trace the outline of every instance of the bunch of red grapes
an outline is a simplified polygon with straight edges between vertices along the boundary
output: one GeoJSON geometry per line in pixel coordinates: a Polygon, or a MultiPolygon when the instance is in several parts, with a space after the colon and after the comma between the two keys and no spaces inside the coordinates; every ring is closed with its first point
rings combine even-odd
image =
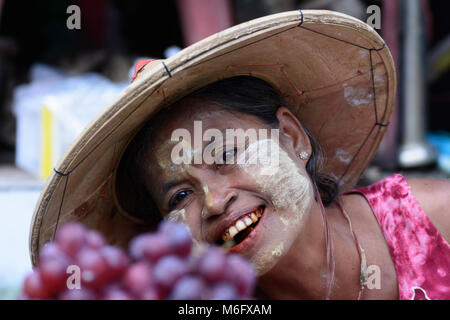
{"type": "Polygon", "coordinates": [[[204,249],[201,254],[194,255],[192,251],[193,243],[189,232],[183,224],[171,222],[162,222],[157,232],[138,235],[130,242],[129,255],[119,247],[108,245],[101,234],[92,230],[88,230],[79,223],[69,223],[61,227],[56,234],[55,241],[44,246],[40,253],[37,267],[25,279],[20,299],[41,299],[86,300],[96,299],[109,300],[126,300],[130,299],[149,300],[171,299],[180,300],[199,300],[203,299],[220,300],[251,299],[256,281],[254,270],[250,263],[239,255],[226,253],[219,247],[211,246],[204,249]],[[79,286],[68,270],[74,270],[79,268],[79,286]]]}

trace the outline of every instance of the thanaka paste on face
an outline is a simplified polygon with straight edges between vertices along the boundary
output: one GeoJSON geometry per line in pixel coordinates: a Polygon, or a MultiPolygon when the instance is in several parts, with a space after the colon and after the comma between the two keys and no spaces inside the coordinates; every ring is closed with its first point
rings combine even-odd
{"type": "Polygon", "coordinates": [[[212,196],[207,185],[203,185],[203,189],[205,198],[205,204],[208,208],[212,206],[213,202],[212,196]]]}
{"type": "MultiPolygon", "coordinates": [[[[182,209],[176,210],[171,211],[165,218],[166,220],[174,222],[184,222],[186,221],[186,217],[185,210],[183,207],[182,209]]],[[[189,228],[187,225],[186,226],[189,228]]]]}
{"type": "MultiPolygon", "coordinates": [[[[278,218],[275,224],[271,226],[274,230],[278,230],[282,233],[291,229],[299,229],[305,214],[310,208],[312,195],[311,182],[284,150],[279,147],[278,143],[270,139],[263,139],[249,144],[246,150],[239,155],[249,157],[243,159],[238,156],[237,162],[239,167],[254,180],[259,187],[261,192],[270,196],[275,213],[278,218]],[[271,161],[269,149],[267,145],[276,147],[278,152],[278,162],[271,161]]],[[[293,240],[285,241],[280,233],[277,244],[257,252],[250,258],[255,265],[257,272],[261,274],[267,271],[275,265],[281,256],[285,254],[292,244],[293,240]]],[[[171,175],[189,171],[190,164],[173,165],[173,159],[168,158],[169,154],[173,156],[173,146],[178,142],[168,141],[158,149],[158,164],[165,172],[171,175]]],[[[203,185],[205,206],[211,206],[212,196],[209,191],[207,185],[203,185]]],[[[189,155],[193,155],[194,151],[190,149],[189,155]]],[[[180,213],[173,213],[173,216],[180,216],[180,213]]]]}
{"type": "Polygon", "coordinates": [[[191,148],[191,146],[189,142],[183,139],[182,141],[176,141],[168,140],[163,143],[158,149],[156,153],[156,159],[159,166],[163,170],[166,175],[177,173],[184,171],[189,167],[192,162],[193,157],[195,150],[191,148]],[[176,147],[182,148],[183,152],[181,155],[177,152],[176,147]]]}
{"type": "Polygon", "coordinates": [[[275,256],[279,256],[281,257],[283,253],[284,245],[285,244],[281,243],[277,245],[272,251],[272,255],[275,256]]]}
{"type": "MultiPolygon", "coordinates": [[[[276,211],[282,208],[289,209],[297,212],[297,217],[296,222],[301,223],[303,216],[309,209],[312,189],[310,180],[301,173],[299,168],[284,150],[273,139],[259,140],[249,145],[245,152],[239,156],[238,163],[243,170],[249,175],[253,177],[255,181],[260,187],[263,193],[271,195],[272,203],[276,211]],[[275,164],[271,158],[270,154],[274,149],[278,154],[278,160],[275,164]],[[241,159],[246,156],[249,158],[241,159]]],[[[283,216],[283,224],[288,223],[283,216]]]]}
{"type": "MultiPolygon", "coordinates": [[[[299,230],[305,218],[306,214],[310,210],[312,203],[312,186],[310,181],[285,151],[274,140],[270,139],[257,141],[249,145],[245,152],[240,155],[238,162],[246,174],[253,178],[260,188],[261,192],[270,196],[276,216],[280,219],[271,221],[271,229],[280,231],[299,230]],[[270,154],[274,149],[271,148],[277,148],[278,156],[278,163],[271,161],[270,154]],[[270,148],[266,148],[268,144],[270,148]],[[243,159],[240,157],[247,157],[243,159]]],[[[277,243],[269,248],[258,251],[254,256],[249,257],[254,264],[258,274],[262,274],[271,269],[278,261],[289,249],[294,239],[287,240],[280,236],[277,243]]]]}

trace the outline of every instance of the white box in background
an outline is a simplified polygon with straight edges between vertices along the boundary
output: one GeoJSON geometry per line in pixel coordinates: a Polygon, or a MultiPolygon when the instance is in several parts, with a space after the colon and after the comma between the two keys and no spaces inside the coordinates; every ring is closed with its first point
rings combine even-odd
{"type": "Polygon", "coordinates": [[[16,165],[41,179],[46,179],[66,150],[79,135],[87,124],[93,120],[129,83],[113,83],[101,75],[92,73],[74,76],[68,75],[48,66],[38,64],[32,67],[30,75],[31,80],[30,84],[20,85],[15,89],[13,107],[17,120],[16,151],[16,165]]]}

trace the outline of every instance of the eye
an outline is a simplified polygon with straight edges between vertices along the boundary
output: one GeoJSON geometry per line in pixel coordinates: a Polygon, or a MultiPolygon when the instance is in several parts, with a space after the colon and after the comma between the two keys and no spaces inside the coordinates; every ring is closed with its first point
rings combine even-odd
{"type": "Polygon", "coordinates": [[[192,191],[188,190],[182,190],[180,191],[179,191],[173,195],[169,202],[169,209],[171,210],[182,202],[188,195],[192,193],[192,191]]]}
{"type": "Polygon", "coordinates": [[[223,158],[223,163],[226,164],[230,164],[234,163],[235,158],[237,154],[237,149],[235,146],[235,148],[224,151],[222,156],[223,158]]]}

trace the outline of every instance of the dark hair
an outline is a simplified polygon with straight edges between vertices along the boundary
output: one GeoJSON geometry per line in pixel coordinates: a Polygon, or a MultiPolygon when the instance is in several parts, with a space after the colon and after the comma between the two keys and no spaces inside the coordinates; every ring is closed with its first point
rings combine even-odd
{"type": "MultiPolygon", "coordinates": [[[[277,90],[265,81],[254,77],[246,76],[237,76],[218,81],[206,86],[192,93],[181,100],[189,98],[212,102],[231,112],[238,112],[255,116],[268,126],[274,128],[278,126],[278,120],[276,116],[277,109],[284,105],[281,97],[277,90]]],[[[154,217],[149,217],[148,211],[157,209],[148,192],[142,179],[142,167],[145,160],[145,156],[150,146],[153,135],[163,122],[164,117],[169,113],[165,108],[149,121],[137,134],[126,150],[119,165],[116,178],[116,188],[117,196],[122,207],[130,214],[142,220],[154,221],[154,217]]],[[[338,184],[333,178],[320,172],[322,168],[324,155],[319,143],[307,128],[302,124],[304,130],[308,136],[312,147],[312,153],[306,165],[307,172],[319,191],[324,206],[329,205],[338,194],[338,184]]]]}

